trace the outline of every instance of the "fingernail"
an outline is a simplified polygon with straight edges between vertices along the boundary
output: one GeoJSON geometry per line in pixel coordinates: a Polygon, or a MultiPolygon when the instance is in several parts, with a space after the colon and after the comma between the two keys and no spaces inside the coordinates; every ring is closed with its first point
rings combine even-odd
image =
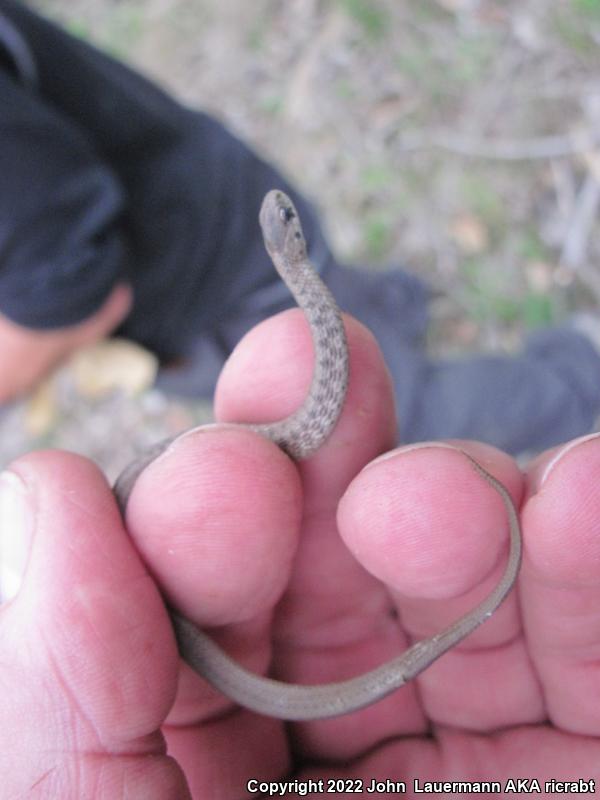
{"type": "Polygon", "coordinates": [[[186,442],[188,438],[192,438],[200,434],[225,431],[234,429],[239,430],[245,428],[236,423],[230,423],[215,422],[211,423],[205,423],[186,430],[176,435],[170,440],[165,448],[153,461],[158,461],[164,458],[170,458],[171,454],[177,451],[177,450],[182,443],[186,442]]]}
{"type": "Polygon", "coordinates": [[[372,466],[397,456],[401,454],[416,450],[425,449],[445,449],[457,452],[462,452],[460,449],[448,443],[435,441],[423,441],[405,445],[382,454],[371,461],[363,469],[363,471],[368,469],[372,466]]]}
{"type": "Polygon", "coordinates": [[[560,449],[556,453],[547,465],[541,477],[539,487],[543,486],[550,474],[566,454],[578,446],[584,443],[595,439],[600,438],[600,433],[596,433],[598,432],[582,436],[569,442],[560,449]]]}
{"type": "Polygon", "coordinates": [[[14,598],[21,586],[30,553],[33,515],[28,500],[29,491],[24,481],[15,473],[9,470],[0,473],[0,604],[14,598]]]}

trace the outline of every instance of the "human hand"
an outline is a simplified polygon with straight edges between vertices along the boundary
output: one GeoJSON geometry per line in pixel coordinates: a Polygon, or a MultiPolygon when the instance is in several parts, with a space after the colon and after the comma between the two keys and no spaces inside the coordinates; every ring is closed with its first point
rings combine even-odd
{"type": "Polygon", "coordinates": [[[89,318],[75,325],[53,329],[32,329],[19,325],[0,313],[0,404],[9,402],[32,389],[53,369],[79,348],[94,343],[111,333],[123,320],[131,309],[132,297],[131,287],[120,283],[112,291],[99,309],[89,318]]]}
{"type": "MultiPolygon", "coordinates": [[[[566,452],[541,483],[550,456],[540,457],[525,480],[510,458],[484,445],[460,444],[509,487],[516,501],[523,497],[525,556],[519,593],[513,592],[492,619],[413,682],[376,705],[346,717],[291,726],[234,707],[178,663],[174,642],[157,586],[179,610],[202,626],[219,626],[213,634],[236,659],[255,671],[272,668],[282,681],[323,682],[353,676],[403,651],[410,637],[422,638],[472,607],[499,578],[507,553],[507,528],[501,501],[461,454],[445,448],[403,449],[359,471],[394,442],[391,387],[374,341],[363,327],[350,323],[351,383],[344,413],[331,439],[313,459],[296,467],[273,444],[241,428],[214,427],[183,436],[139,477],[127,507],[128,539],[103,476],[85,460],[63,453],[40,453],[20,459],[13,468],[27,483],[21,531],[29,525],[33,538],[25,579],[17,596],[0,610],[2,705],[0,767],[7,796],[81,798],[226,798],[243,796],[247,781],[326,780],[363,780],[364,794],[373,781],[406,781],[410,798],[413,780],[599,779],[600,775],[599,614],[600,539],[596,532],[600,495],[592,478],[600,467],[600,442],[588,441],[566,452]]],[[[286,414],[300,403],[311,372],[311,350],[300,312],[289,312],[255,328],[228,364],[219,388],[216,411],[221,419],[269,420],[286,414]]],[[[17,523],[20,512],[3,496],[1,507],[17,523]]],[[[13,539],[17,528],[7,527],[4,513],[2,535],[13,539]]]]}

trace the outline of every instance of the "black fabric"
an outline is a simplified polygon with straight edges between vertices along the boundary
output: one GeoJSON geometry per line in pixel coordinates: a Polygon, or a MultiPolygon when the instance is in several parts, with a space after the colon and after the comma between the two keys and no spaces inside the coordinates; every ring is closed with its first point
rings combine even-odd
{"type": "Polygon", "coordinates": [[[0,12],[18,29],[30,47],[38,72],[38,91],[31,91],[17,82],[9,71],[0,73],[2,116],[0,120],[0,311],[20,324],[41,328],[59,327],[80,321],[97,309],[117,280],[127,280],[134,287],[135,305],[121,332],[167,358],[187,353],[200,331],[213,329],[232,315],[250,292],[267,291],[265,314],[290,304],[265,254],[258,231],[257,213],[266,190],[279,186],[290,193],[299,207],[310,247],[321,253],[320,263],[330,257],[311,209],[272,169],[210,117],[184,108],[142,77],[66,33],[12,0],[0,0],[0,12]]]}
{"type": "Polygon", "coordinates": [[[125,248],[123,235],[117,223],[123,209],[123,192],[120,184],[108,169],[100,164],[92,148],[78,129],[39,102],[5,73],[0,73],[0,89],[3,111],[0,123],[0,310],[14,320],[29,327],[56,327],[78,322],[96,310],[123,272],[125,248]]]}
{"type": "Polygon", "coordinates": [[[21,84],[32,89],[37,89],[38,81],[37,66],[31,49],[17,27],[4,15],[0,13],[0,69],[10,71],[21,84]]]}

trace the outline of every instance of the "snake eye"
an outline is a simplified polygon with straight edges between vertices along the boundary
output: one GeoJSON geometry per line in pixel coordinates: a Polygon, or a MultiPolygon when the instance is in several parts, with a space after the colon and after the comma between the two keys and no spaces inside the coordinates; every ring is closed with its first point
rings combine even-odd
{"type": "Polygon", "coordinates": [[[280,208],[279,213],[281,218],[283,222],[287,223],[295,217],[295,213],[293,209],[289,206],[285,206],[280,208]]]}

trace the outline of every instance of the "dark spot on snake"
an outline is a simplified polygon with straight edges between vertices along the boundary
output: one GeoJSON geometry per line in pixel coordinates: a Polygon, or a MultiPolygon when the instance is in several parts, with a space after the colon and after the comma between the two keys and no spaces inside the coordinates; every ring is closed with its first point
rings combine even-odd
{"type": "Polygon", "coordinates": [[[296,231],[295,236],[296,239],[298,240],[302,238],[301,233],[298,231],[296,231]]]}

